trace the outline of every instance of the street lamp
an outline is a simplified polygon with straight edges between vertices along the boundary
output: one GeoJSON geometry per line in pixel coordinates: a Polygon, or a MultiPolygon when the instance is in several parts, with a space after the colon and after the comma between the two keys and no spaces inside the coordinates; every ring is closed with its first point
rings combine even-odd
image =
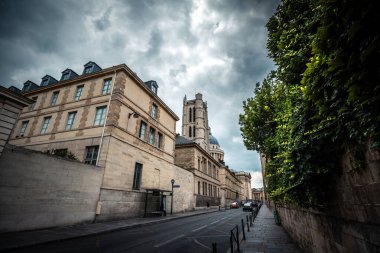
{"type": "Polygon", "coordinates": [[[171,179],[172,190],[171,191],[171,214],[172,216],[173,208],[173,191],[175,180],[173,179],[171,179]]]}

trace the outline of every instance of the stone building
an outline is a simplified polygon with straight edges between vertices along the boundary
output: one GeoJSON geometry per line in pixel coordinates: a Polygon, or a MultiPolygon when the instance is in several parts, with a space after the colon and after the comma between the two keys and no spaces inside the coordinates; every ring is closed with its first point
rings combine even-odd
{"type": "Polygon", "coordinates": [[[251,182],[251,177],[250,173],[242,171],[238,171],[240,172],[235,172],[236,177],[242,182],[243,190],[241,198],[241,200],[247,200],[252,199],[251,182]]]}
{"type": "Polygon", "coordinates": [[[21,91],[17,88],[12,86],[8,89],[0,85],[0,157],[4,148],[4,147],[7,142],[18,117],[22,109],[32,103],[31,100],[21,95],[21,91]]]}
{"type": "Polygon", "coordinates": [[[197,206],[204,206],[207,202],[211,205],[219,204],[223,206],[228,205],[234,201],[241,200],[244,195],[243,184],[229,168],[224,164],[224,152],[221,148],[217,138],[212,135],[210,126],[209,126],[207,102],[203,101],[203,94],[197,93],[194,99],[188,100],[186,95],[183,100],[182,131],[182,136],[177,135],[176,139],[175,164],[184,168],[192,172],[194,176],[195,197],[197,206]],[[217,179],[212,176],[211,175],[217,175],[217,179]],[[213,172],[215,167],[216,172],[213,172]]]}
{"type": "MultiPolygon", "coordinates": [[[[103,69],[93,62],[88,62],[80,75],[69,69],[64,70],[59,81],[49,75],[43,76],[40,86],[28,80],[24,85],[22,93],[34,102],[28,107],[23,109],[15,128],[10,138],[10,144],[40,151],[66,152],[74,155],[78,160],[104,168],[104,172],[97,209],[99,220],[142,216],[148,190],[154,189],[159,190],[160,196],[164,199],[163,191],[171,189],[170,179],[175,179],[181,187],[176,196],[174,212],[187,210],[193,208],[193,174],[174,165],[175,130],[178,117],[158,96],[158,84],[154,81],[143,82],[127,65],[123,64],[103,69]]],[[[165,201],[158,200],[159,208],[165,207],[165,201]]]]}
{"type": "Polygon", "coordinates": [[[221,204],[220,199],[220,188],[219,171],[220,165],[217,160],[216,160],[198,144],[178,135],[176,137],[175,164],[193,173],[194,177],[194,187],[195,191],[194,194],[196,207],[206,206],[208,204],[212,206],[218,206],[221,204]]]}

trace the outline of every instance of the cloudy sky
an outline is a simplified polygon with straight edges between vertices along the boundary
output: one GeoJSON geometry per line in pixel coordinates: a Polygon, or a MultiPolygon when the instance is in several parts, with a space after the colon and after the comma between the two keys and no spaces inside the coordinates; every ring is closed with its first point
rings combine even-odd
{"type": "MultiPolygon", "coordinates": [[[[253,95],[254,85],[262,80],[275,65],[267,56],[266,46],[267,32],[265,26],[268,19],[275,11],[279,1],[275,0],[213,0],[207,1],[195,0],[191,1],[141,0],[63,0],[59,1],[41,0],[0,0],[0,85],[7,87],[13,85],[20,88],[27,79],[39,84],[43,76],[48,74],[59,80],[62,71],[69,67],[78,73],[82,73],[83,65],[89,61],[94,61],[103,68],[125,63],[144,81],[157,80],[159,87],[158,94],[169,107],[181,118],[182,114],[182,99],[186,94],[188,99],[195,98],[196,93],[203,93],[204,100],[208,102],[209,122],[213,134],[218,140],[225,153],[225,160],[231,169],[249,171],[253,177],[253,187],[258,187],[262,185],[259,157],[256,152],[246,150],[242,141],[238,119],[239,115],[242,111],[242,102],[253,95]]],[[[181,120],[177,124],[177,132],[181,132],[181,120]]]]}

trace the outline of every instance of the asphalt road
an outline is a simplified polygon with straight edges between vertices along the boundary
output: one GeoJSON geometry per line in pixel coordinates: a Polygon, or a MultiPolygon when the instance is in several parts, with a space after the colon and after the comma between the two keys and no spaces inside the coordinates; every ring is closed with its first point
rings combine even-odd
{"type": "Polygon", "coordinates": [[[217,243],[217,253],[221,252],[225,253],[229,248],[230,231],[234,226],[238,225],[241,232],[241,218],[246,222],[246,217],[250,212],[243,212],[240,208],[228,210],[221,212],[216,212],[174,220],[158,224],[150,225],[111,232],[98,235],[51,243],[15,250],[10,252],[39,252],[59,253],[68,252],[72,253],[95,252],[108,252],[112,253],[125,252],[160,252],[193,253],[212,252],[212,243],[217,243]]]}

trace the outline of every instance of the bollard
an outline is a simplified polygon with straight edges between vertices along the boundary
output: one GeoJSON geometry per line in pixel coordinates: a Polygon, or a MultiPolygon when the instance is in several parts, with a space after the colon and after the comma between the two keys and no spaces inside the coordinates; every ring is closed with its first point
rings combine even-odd
{"type": "Polygon", "coordinates": [[[246,240],[245,231],[244,225],[244,221],[245,220],[241,219],[242,226],[243,236],[243,240],[246,240]]]}
{"type": "Polygon", "coordinates": [[[254,225],[253,224],[253,219],[251,218],[253,218],[251,214],[250,216],[250,226],[254,225]]]}
{"type": "Polygon", "coordinates": [[[250,232],[249,225],[248,216],[246,216],[247,220],[247,228],[248,232],[250,232]]]}
{"type": "Polygon", "coordinates": [[[217,250],[216,243],[212,243],[212,251],[213,253],[217,253],[217,250]]]}
{"type": "Polygon", "coordinates": [[[233,244],[233,231],[231,231],[230,240],[231,253],[235,252],[234,251],[233,244]]]}

